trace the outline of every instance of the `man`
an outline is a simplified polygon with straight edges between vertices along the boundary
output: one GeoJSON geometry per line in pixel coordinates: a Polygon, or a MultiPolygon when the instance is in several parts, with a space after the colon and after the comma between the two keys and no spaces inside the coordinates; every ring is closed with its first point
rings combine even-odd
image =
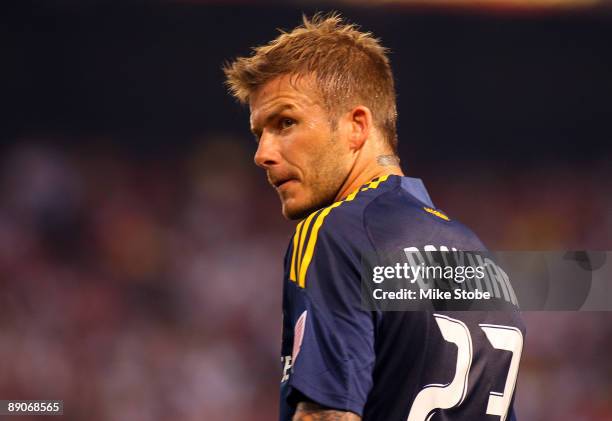
{"type": "Polygon", "coordinates": [[[266,171],[269,182],[279,192],[284,217],[299,220],[284,260],[281,420],[377,420],[381,421],[470,420],[502,420],[514,418],[512,405],[524,330],[516,312],[389,312],[363,309],[361,301],[361,256],[407,248],[420,249],[449,247],[461,250],[484,250],[483,245],[471,231],[435,208],[420,180],[404,177],[397,158],[396,109],[393,77],[385,49],[371,35],[343,22],[337,14],[303,19],[303,25],[254,50],[252,56],[240,58],[224,67],[229,89],[236,98],[250,106],[252,131],[258,143],[254,162],[266,171]]]}

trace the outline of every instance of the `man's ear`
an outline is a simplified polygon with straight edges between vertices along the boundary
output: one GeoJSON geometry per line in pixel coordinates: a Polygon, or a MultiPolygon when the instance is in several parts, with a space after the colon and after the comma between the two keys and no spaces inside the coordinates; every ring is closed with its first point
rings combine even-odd
{"type": "Polygon", "coordinates": [[[350,148],[355,151],[361,149],[369,137],[373,128],[373,123],[372,114],[369,108],[362,105],[354,107],[346,116],[349,124],[349,131],[348,135],[350,148]]]}

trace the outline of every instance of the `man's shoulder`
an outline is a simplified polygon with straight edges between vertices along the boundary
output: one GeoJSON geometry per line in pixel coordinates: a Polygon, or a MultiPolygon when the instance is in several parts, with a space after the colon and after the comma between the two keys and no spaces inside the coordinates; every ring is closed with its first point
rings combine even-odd
{"type": "Polygon", "coordinates": [[[369,204],[364,211],[363,222],[366,231],[378,251],[389,249],[409,247],[416,247],[421,248],[427,245],[453,247],[458,249],[476,251],[485,249],[484,245],[472,230],[451,216],[445,211],[434,206],[427,194],[426,199],[420,198],[403,188],[399,188],[379,196],[369,204]]]}
{"type": "Polygon", "coordinates": [[[289,268],[289,279],[294,280],[302,287],[306,285],[306,274],[312,279],[313,271],[327,273],[338,272],[340,268],[354,267],[359,264],[361,253],[372,250],[371,243],[367,236],[363,222],[364,211],[368,204],[382,191],[389,188],[389,183],[382,189],[382,184],[387,181],[387,177],[382,177],[368,183],[341,200],[313,212],[298,224],[286,255],[285,261],[289,268]]]}
{"type": "Polygon", "coordinates": [[[314,213],[314,219],[322,222],[320,230],[320,234],[328,238],[346,243],[362,243],[366,234],[364,219],[368,207],[379,197],[392,191],[399,186],[399,182],[398,177],[390,178],[392,177],[384,176],[373,180],[352,193],[344,199],[333,204],[314,213]]]}
{"type": "Polygon", "coordinates": [[[381,251],[406,247],[423,247],[427,245],[455,247],[459,249],[476,251],[486,248],[470,228],[453,218],[433,204],[425,188],[420,180],[406,177],[391,176],[373,180],[343,200],[316,211],[303,221],[304,228],[329,242],[335,243],[344,247],[362,250],[372,248],[381,251]]]}

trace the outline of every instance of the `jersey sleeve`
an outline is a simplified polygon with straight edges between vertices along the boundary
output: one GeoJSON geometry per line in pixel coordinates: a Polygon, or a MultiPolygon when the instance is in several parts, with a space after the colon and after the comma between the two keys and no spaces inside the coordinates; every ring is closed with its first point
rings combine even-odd
{"type": "Polygon", "coordinates": [[[356,232],[348,235],[346,224],[339,226],[328,220],[317,230],[316,219],[302,245],[299,238],[295,243],[297,260],[294,267],[295,281],[290,283],[290,297],[294,332],[292,356],[293,360],[292,371],[288,380],[289,392],[286,399],[293,400],[303,396],[323,406],[356,413],[362,415],[367,396],[372,386],[372,372],[375,360],[374,343],[374,324],[371,312],[361,309],[360,280],[360,253],[365,244],[360,244],[356,232]]]}

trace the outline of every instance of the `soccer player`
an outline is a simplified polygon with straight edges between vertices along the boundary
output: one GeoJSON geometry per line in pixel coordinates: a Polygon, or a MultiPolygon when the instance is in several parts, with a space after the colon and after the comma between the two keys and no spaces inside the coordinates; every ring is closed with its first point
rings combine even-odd
{"type": "Polygon", "coordinates": [[[258,144],[254,162],[266,171],[269,183],[278,191],[284,217],[299,220],[284,260],[281,408],[280,421],[301,420],[431,421],[444,420],[488,421],[514,419],[513,401],[524,332],[518,312],[382,311],[363,309],[361,301],[361,258],[364,253],[378,253],[407,248],[425,249],[446,247],[461,250],[484,250],[484,246],[470,230],[435,207],[421,181],[403,176],[397,155],[396,106],[393,76],[385,48],[371,35],[333,14],[305,18],[300,26],[255,49],[251,56],[238,58],[224,67],[230,93],[250,107],[250,126],[258,144]]]}

